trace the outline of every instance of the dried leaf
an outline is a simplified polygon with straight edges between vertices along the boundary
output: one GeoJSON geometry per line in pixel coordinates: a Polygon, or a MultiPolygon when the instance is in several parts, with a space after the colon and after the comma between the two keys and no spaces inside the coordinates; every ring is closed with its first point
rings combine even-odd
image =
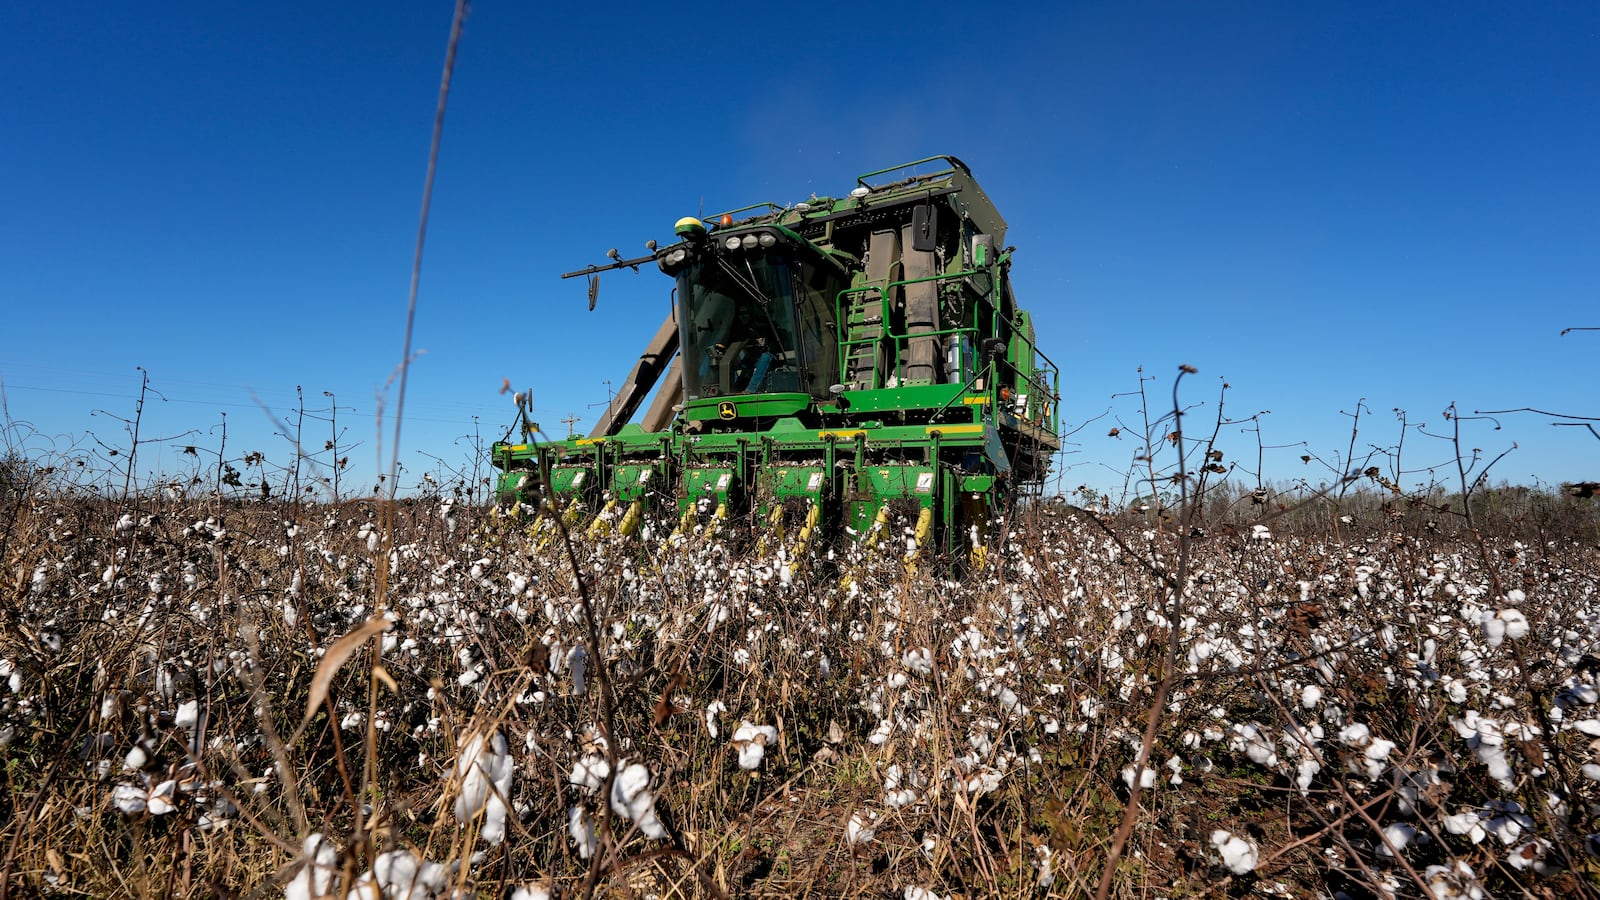
{"type": "Polygon", "coordinates": [[[686,685],[687,679],[681,670],[673,673],[668,682],[664,687],[653,712],[653,724],[658,727],[664,724],[674,715],[685,713],[689,710],[678,707],[671,702],[671,695],[686,685]]]}
{"type": "Polygon", "coordinates": [[[311,721],[316,711],[326,699],[332,679],[347,660],[362,644],[375,635],[388,631],[393,625],[392,621],[384,618],[372,618],[328,647],[317,669],[310,688],[306,710],[302,721],[289,742],[297,741],[311,721]]]}

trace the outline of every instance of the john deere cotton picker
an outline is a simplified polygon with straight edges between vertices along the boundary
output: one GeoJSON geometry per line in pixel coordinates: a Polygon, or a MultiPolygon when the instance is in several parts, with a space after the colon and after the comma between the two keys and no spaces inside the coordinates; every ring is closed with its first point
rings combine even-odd
{"type": "Polygon", "coordinates": [[[493,445],[502,502],[535,501],[546,486],[558,496],[553,506],[594,516],[589,532],[633,532],[647,514],[670,512],[683,534],[715,528],[744,516],[768,536],[789,533],[789,556],[797,560],[828,535],[846,534],[875,545],[890,528],[896,545],[907,536],[910,552],[982,550],[996,515],[1020,493],[1037,491],[1060,444],[1057,432],[1059,370],[1035,347],[1033,323],[1012,294],[1005,222],[962,162],[946,155],[863,175],[844,198],[818,197],[786,208],[766,203],[675,223],[677,242],[644,256],[566,274],[593,278],[606,270],[652,263],[675,282],[676,304],[588,437],[493,445]],[[631,422],[646,396],[665,378],[639,423],[631,422]]]}

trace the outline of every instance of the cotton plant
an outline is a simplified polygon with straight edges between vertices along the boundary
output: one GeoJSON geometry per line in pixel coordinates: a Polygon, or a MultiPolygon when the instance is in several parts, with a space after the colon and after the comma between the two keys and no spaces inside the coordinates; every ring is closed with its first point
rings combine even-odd
{"type": "Polygon", "coordinates": [[[758,726],[744,719],[736,730],[731,741],[732,746],[737,750],[739,768],[748,771],[754,771],[760,767],[767,747],[778,742],[778,732],[776,727],[768,725],[758,726]]]}
{"type": "Polygon", "coordinates": [[[284,885],[285,900],[314,900],[334,894],[336,880],[339,874],[337,849],[318,831],[304,838],[298,872],[284,885]]]}
{"type": "Polygon", "coordinates": [[[849,846],[859,846],[872,842],[876,836],[876,831],[872,824],[876,819],[876,814],[869,811],[856,811],[851,814],[845,824],[844,833],[845,843],[849,846]]]}
{"type": "Polygon", "coordinates": [[[358,876],[352,888],[352,895],[367,900],[433,900],[448,895],[458,866],[454,864],[442,864],[430,861],[407,849],[398,849],[380,854],[374,861],[372,869],[358,876]]]}
{"type": "Polygon", "coordinates": [[[667,837],[667,832],[657,815],[655,807],[655,795],[651,788],[651,775],[649,769],[641,763],[619,763],[620,769],[612,782],[610,794],[610,806],[613,812],[627,821],[634,823],[645,836],[652,839],[663,839],[667,837]]]}
{"type": "Polygon", "coordinates": [[[1427,866],[1423,873],[1428,890],[1434,900],[1485,900],[1489,895],[1479,881],[1470,865],[1460,860],[1454,860],[1449,865],[1439,864],[1427,866]]]}
{"type": "Polygon", "coordinates": [[[1248,874],[1256,869],[1260,860],[1260,849],[1254,840],[1236,835],[1224,829],[1218,829],[1213,831],[1210,837],[1210,843],[1222,865],[1236,875],[1248,874]]]}
{"type": "Polygon", "coordinates": [[[455,814],[464,826],[482,817],[478,836],[490,846],[501,844],[505,836],[505,826],[515,767],[504,735],[498,730],[489,735],[479,732],[470,733],[462,743],[454,769],[454,777],[459,786],[455,804],[455,814]]]}

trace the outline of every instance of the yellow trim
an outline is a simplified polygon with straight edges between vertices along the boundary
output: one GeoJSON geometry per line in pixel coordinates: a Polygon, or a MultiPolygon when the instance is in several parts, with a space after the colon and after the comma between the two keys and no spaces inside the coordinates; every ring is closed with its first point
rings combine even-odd
{"type": "Polygon", "coordinates": [[[596,445],[603,444],[606,440],[603,438],[581,438],[576,440],[576,445],[596,445]]]}
{"type": "Polygon", "coordinates": [[[792,555],[789,564],[789,571],[791,576],[798,573],[803,558],[813,533],[820,519],[820,501],[813,503],[809,510],[803,527],[792,551],[792,555]]]}
{"type": "Polygon", "coordinates": [[[974,397],[967,397],[963,399],[963,403],[969,405],[986,405],[990,403],[990,397],[986,396],[976,396],[974,397]]]}
{"type": "Polygon", "coordinates": [[[818,431],[818,438],[824,440],[831,438],[842,440],[848,440],[858,438],[866,435],[866,430],[859,429],[857,430],[827,431],[818,431]]]}
{"type": "Polygon", "coordinates": [[[513,452],[522,452],[528,450],[529,446],[525,444],[521,444],[517,445],[511,445],[508,449],[513,452]]]}
{"type": "Polygon", "coordinates": [[[948,425],[930,426],[924,429],[929,434],[936,432],[943,434],[971,434],[982,433],[985,426],[977,424],[966,424],[964,425],[948,425]]]}
{"type": "Polygon", "coordinates": [[[631,535],[638,527],[642,518],[643,506],[643,500],[634,500],[623,517],[619,529],[620,533],[626,536],[631,535]]]}

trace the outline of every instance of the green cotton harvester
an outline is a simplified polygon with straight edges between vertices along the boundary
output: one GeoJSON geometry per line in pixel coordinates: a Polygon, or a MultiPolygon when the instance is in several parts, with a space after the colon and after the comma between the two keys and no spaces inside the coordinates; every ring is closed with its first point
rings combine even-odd
{"type": "Polygon", "coordinates": [[[1005,222],[962,161],[945,155],[863,175],[845,197],[819,197],[787,207],[766,203],[675,223],[676,242],[641,257],[590,267],[563,277],[589,277],[592,310],[601,271],[653,263],[675,283],[675,306],[588,437],[540,441],[524,413],[520,440],[493,444],[499,499],[514,511],[552,491],[546,511],[559,510],[573,532],[634,534],[647,517],[669,515],[678,534],[704,534],[742,520],[766,543],[783,539],[793,566],[822,543],[850,535],[870,546],[903,546],[911,557],[933,552],[982,559],[993,522],[1020,495],[1039,491],[1058,448],[1059,372],[1035,345],[1034,322],[1013,296],[1005,222]],[[631,420],[657,385],[653,400],[637,423],[631,420]]]}

